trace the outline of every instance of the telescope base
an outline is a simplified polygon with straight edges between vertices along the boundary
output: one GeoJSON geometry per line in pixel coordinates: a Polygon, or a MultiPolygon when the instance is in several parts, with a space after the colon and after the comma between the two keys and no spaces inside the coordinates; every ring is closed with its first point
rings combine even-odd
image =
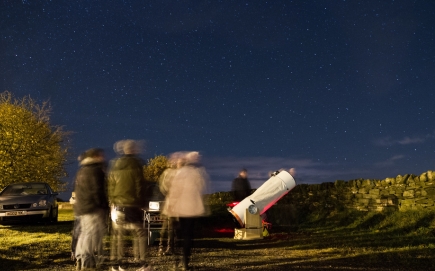
{"type": "Polygon", "coordinates": [[[235,228],[235,232],[234,239],[241,240],[250,240],[263,239],[263,232],[262,228],[252,228],[248,229],[242,228],[235,228]]]}

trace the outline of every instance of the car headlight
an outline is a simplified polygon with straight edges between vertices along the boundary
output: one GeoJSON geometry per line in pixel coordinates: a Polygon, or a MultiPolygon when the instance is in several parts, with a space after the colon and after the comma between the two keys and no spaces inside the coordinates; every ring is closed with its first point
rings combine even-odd
{"type": "Polygon", "coordinates": [[[47,205],[47,201],[45,200],[40,200],[38,203],[39,206],[46,206],[47,205]]]}

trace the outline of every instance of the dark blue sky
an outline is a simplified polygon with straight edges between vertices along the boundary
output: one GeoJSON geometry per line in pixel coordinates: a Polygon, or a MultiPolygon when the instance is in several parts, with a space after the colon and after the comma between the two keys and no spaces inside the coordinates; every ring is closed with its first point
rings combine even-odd
{"type": "MultiPolygon", "coordinates": [[[[201,152],[215,191],[229,191],[231,181],[242,166],[248,169],[253,186],[258,187],[266,180],[269,171],[293,167],[298,170],[299,183],[314,183],[361,178],[381,179],[409,173],[418,174],[435,168],[434,91],[435,75],[435,2],[429,1],[156,1],[10,1],[0,3],[0,91],[8,90],[18,97],[29,95],[39,101],[50,100],[53,108],[52,123],[74,132],[71,138],[73,157],[89,147],[102,147],[113,157],[112,145],[115,141],[128,138],[145,140],[148,147],[143,159],[180,150],[197,150],[201,152]]],[[[77,166],[73,159],[69,168],[73,176],[77,166]]]]}

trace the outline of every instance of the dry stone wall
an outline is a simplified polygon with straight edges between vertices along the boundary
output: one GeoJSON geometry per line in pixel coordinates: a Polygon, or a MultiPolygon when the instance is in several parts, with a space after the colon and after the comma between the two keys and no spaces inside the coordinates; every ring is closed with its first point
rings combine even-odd
{"type": "Polygon", "coordinates": [[[309,185],[303,184],[299,185],[282,199],[278,204],[291,204],[298,208],[304,208],[313,209],[321,207],[338,209],[349,208],[364,211],[372,211],[397,210],[401,211],[414,210],[419,210],[429,208],[435,209],[435,172],[428,171],[418,175],[407,174],[403,176],[399,175],[394,178],[387,178],[383,180],[363,179],[352,180],[347,182],[339,180],[333,183],[326,183],[309,185]]]}
{"type": "MultiPolygon", "coordinates": [[[[428,209],[435,209],[435,171],[428,171],[418,175],[407,174],[381,180],[369,179],[358,179],[347,181],[338,180],[334,182],[328,182],[320,184],[299,184],[291,191],[276,203],[271,209],[275,209],[279,213],[288,213],[288,210],[294,210],[298,213],[303,212],[308,212],[321,209],[354,209],[362,211],[380,211],[389,210],[393,211],[397,210],[402,211],[428,209]]],[[[209,196],[209,204],[221,207],[232,201],[230,192],[219,192],[209,196]]]]}

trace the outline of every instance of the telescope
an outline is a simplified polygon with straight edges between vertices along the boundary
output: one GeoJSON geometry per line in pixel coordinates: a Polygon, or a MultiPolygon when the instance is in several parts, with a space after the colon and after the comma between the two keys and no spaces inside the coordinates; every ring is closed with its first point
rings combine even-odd
{"type": "Polygon", "coordinates": [[[241,227],[249,228],[247,221],[253,218],[248,218],[245,216],[256,215],[258,218],[279,200],[296,186],[296,183],[292,175],[286,171],[277,171],[262,185],[252,194],[244,199],[232,208],[228,210],[232,215],[237,225],[241,227]]]}

